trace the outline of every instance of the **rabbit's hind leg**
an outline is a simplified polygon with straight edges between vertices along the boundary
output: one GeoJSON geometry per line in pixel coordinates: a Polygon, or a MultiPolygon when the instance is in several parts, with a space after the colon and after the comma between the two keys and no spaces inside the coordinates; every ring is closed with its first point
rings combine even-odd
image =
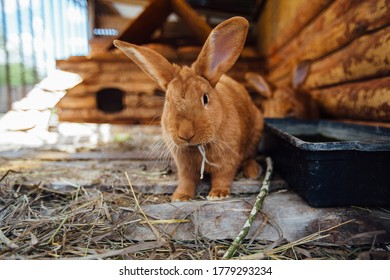
{"type": "Polygon", "coordinates": [[[257,179],[261,176],[262,172],[262,168],[254,159],[250,159],[243,163],[243,172],[245,177],[248,178],[253,179],[257,179]]]}

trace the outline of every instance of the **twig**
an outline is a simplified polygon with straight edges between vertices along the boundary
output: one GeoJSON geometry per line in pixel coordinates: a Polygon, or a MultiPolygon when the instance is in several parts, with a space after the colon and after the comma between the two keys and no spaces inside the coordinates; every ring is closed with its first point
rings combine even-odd
{"type": "Polygon", "coordinates": [[[259,194],[257,195],[255,203],[246,222],[243,227],[241,231],[237,236],[224,255],[222,259],[230,259],[235,253],[238,247],[241,243],[244,238],[246,237],[259,210],[262,208],[264,200],[269,191],[270,180],[273,170],[272,158],[268,157],[267,156],[266,161],[267,167],[266,172],[259,194]]]}
{"type": "Polygon", "coordinates": [[[0,182],[4,180],[8,175],[8,174],[12,172],[13,173],[22,173],[17,171],[16,171],[9,169],[11,170],[7,170],[7,172],[0,178],[0,182]]]}
{"type": "Polygon", "coordinates": [[[162,247],[167,245],[168,243],[169,242],[163,240],[160,240],[156,241],[151,241],[138,244],[129,246],[122,249],[107,251],[103,253],[94,255],[89,255],[84,257],[74,258],[70,258],[68,259],[79,260],[91,260],[108,258],[117,256],[121,256],[127,254],[131,254],[136,253],[142,251],[154,249],[162,247]]]}
{"type": "Polygon", "coordinates": [[[0,228],[0,243],[4,243],[9,247],[12,249],[16,249],[20,247],[12,241],[6,237],[2,230],[0,228]]]}
{"type": "Polygon", "coordinates": [[[149,222],[143,221],[140,222],[140,224],[148,223],[153,224],[175,224],[179,223],[179,224],[183,223],[187,223],[191,222],[190,220],[186,219],[174,219],[170,220],[149,220],[149,222]]]}
{"type": "Polygon", "coordinates": [[[67,220],[69,217],[70,216],[66,215],[60,224],[55,231],[46,244],[48,245],[49,244],[53,242],[55,237],[61,228],[67,220]]]}

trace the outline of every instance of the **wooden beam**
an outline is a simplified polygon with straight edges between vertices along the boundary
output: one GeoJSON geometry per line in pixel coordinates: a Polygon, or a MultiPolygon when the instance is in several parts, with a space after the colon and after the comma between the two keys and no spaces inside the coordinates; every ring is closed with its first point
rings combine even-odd
{"type": "MultiPolygon", "coordinates": [[[[124,31],[117,39],[129,42],[135,44],[142,44],[146,43],[153,33],[163,24],[167,17],[171,14],[172,10],[170,3],[170,0],[154,0],[149,4],[139,16],[124,29],[124,31]]],[[[110,50],[115,49],[115,45],[111,44],[108,49],[110,50]]]]}
{"type": "Polygon", "coordinates": [[[86,59],[86,57],[72,57],[66,60],[58,60],[56,61],[56,65],[60,70],[73,73],[80,75],[83,80],[85,80],[95,75],[100,72],[99,65],[99,64],[94,61],[86,59]]]}
{"type": "Polygon", "coordinates": [[[82,109],[96,109],[97,107],[96,98],[95,94],[83,94],[85,95],[77,96],[66,96],[62,98],[59,102],[56,107],[59,109],[75,110],[82,109]]]}
{"type": "Polygon", "coordinates": [[[84,108],[76,109],[66,109],[68,108],[59,110],[58,115],[60,121],[79,122],[83,122],[112,123],[131,124],[138,123],[143,120],[147,120],[150,121],[154,119],[158,120],[162,112],[162,108],[144,108],[140,109],[134,108],[126,108],[126,109],[116,113],[106,113],[97,109],[88,109],[84,108]]]}
{"type": "MultiPolygon", "coordinates": [[[[145,94],[140,94],[134,91],[133,94],[129,93],[125,93],[123,100],[124,110],[128,110],[128,109],[140,111],[150,109],[154,109],[162,112],[163,108],[164,100],[163,98],[157,98],[156,96],[145,94]]],[[[97,110],[97,105],[96,92],[89,91],[84,94],[80,95],[68,95],[59,102],[56,107],[62,109],[72,109],[76,110],[78,109],[82,109],[97,110]]],[[[74,116],[77,117],[77,114],[74,116]]]]}
{"type": "Polygon", "coordinates": [[[390,76],[383,78],[354,83],[349,83],[323,89],[312,90],[311,94],[325,114],[333,117],[366,120],[370,120],[390,122],[390,76]]]}
{"type": "Polygon", "coordinates": [[[187,26],[195,35],[200,43],[203,44],[206,40],[212,29],[211,28],[202,17],[201,17],[183,0],[171,0],[171,4],[174,11],[183,21],[187,26]]]}
{"type": "Polygon", "coordinates": [[[92,38],[94,36],[93,31],[96,25],[96,21],[95,16],[96,14],[95,9],[96,5],[95,1],[97,0],[89,0],[91,1],[87,1],[88,23],[88,38],[92,38]]]}

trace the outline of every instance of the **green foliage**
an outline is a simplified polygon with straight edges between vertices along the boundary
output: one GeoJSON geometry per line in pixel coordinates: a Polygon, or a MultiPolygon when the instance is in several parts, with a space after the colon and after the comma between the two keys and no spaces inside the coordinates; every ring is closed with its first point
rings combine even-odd
{"type": "MultiPolygon", "coordinates": [[[[12,63],[8,65],[9,69],[9,77],[10,85],[13,86],[19,86],[24,84],[27,85],[32,85],[38,82],[38,76],[35,69],[27,66],[22,64],[23,63],[12,63]]],[[[5,85],[7,84],[6,69],[6,65],[1,64],[3,65],[0,65],[0,85],[5,85]]]]}

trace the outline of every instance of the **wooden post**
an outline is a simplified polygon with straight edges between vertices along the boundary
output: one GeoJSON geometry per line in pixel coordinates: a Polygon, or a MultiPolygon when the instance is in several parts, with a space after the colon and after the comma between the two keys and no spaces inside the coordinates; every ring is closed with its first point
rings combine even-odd
{"type": "Polygon", "coordinates": [[[185,1],[181,0],[171,0],[171,4],[173,9],[176,14],[180,16],[180,17],[191,31],[195,34],[199,42],[202,44],[205,42],[212,29],[206,22],[206,21],[197,14],[185,1]]]}
{"type": "MultiPolygon", "coordinates": [[[[140,15],[125,28],[125,30],[117,39],[129,42],[135,44],[141,44],[146,43],[155,30],[161,26],[169,15],[171,14],[172,10],[170,3],[169,4],[170,0],[155,0],[150,3],[140,15]]],[[[115,48],[112,43],[107,50],[111,50],[115,48]]]]}

